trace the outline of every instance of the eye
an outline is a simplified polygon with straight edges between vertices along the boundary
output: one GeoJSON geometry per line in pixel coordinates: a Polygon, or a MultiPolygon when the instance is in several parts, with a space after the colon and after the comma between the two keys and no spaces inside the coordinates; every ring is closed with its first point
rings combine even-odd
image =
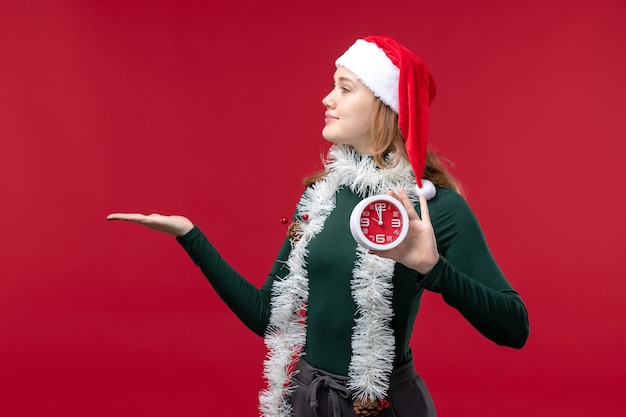
{"type": "MultiPolygon", "coordinates": [[[[344,85],[340,85],[339,88],[342,92],[342,93],[346,93],[350,92],[350,89],[344,85]]],[[[333,88],[335,88],[338,86],[335,84],[333,84],[333,88]]]]}
{"type": "MultiPolygon", "coordinates": [[[[344,93],[349,93],[350,91],[351,90],[347,87],[343,86],[339,86],[339,87],[343,94],[344,93]]],[[[331,83],[331,87],[334,89],[337,88],[337,84],[335,83],[331,83]]]]}

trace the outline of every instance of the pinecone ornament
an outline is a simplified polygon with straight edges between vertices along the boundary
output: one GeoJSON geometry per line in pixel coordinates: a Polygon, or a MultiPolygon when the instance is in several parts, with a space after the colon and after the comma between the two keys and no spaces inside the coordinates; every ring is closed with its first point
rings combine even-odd
{"type": "Polygon", "coordinates": [[[353,408],[357,416],[358,417],[374,417],[378,415],[383,410],[390,407],[390,403],[385,400],[378,400],[356,399],[353,404],[353,408]]]}
{"type": "Polygon", "coordinates": [[[297,220],[289,224],[288,229],[287,235],[295,242],[299,241],[302,235],[301,223],[303,223],[301,221],[297,220]]]}

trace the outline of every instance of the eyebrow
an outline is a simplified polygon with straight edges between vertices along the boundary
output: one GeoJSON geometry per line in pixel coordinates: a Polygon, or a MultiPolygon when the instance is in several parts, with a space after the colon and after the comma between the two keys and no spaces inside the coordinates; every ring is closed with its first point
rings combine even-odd
{"type": "Polygon", "coordinates": [[[342,77],[344,76],[338,78],[338,81],[349,82],[353,84],[356,84],[354,80],[350,78],[346,77],[342,77]]]}

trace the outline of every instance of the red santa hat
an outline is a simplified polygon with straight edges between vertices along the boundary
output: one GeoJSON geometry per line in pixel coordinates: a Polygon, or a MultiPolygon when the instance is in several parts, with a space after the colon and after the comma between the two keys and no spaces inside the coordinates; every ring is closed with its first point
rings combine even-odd
{"type": "Polygon", "coordinates": [[[383,36],[369,36],[358,40],[341,56],[336,61],[336,65],[344,67],[350,71],[382,101],[398,114],[398,124],[404,140],[406,149],[419,187],[422,187],[422,180],[426,159],[429,107],[435,95],[435,84],[422,59],[410,51],[394,39],[383,36]]]}

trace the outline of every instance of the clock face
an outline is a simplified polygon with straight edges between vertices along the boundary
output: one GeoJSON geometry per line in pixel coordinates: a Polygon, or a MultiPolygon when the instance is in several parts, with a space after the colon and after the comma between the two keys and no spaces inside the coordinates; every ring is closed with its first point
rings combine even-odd
{"type": "Polygon", "coordinates": [[[368,249],[379,250],[388,250],[398,245],[404,238],[408,230],[408,216],[405,209],[400,202],[390,196],[382,195],[366,198],[357,205],[353,211],[350,222],[351,231],[356,241],[362,246],[368,249]]]}

